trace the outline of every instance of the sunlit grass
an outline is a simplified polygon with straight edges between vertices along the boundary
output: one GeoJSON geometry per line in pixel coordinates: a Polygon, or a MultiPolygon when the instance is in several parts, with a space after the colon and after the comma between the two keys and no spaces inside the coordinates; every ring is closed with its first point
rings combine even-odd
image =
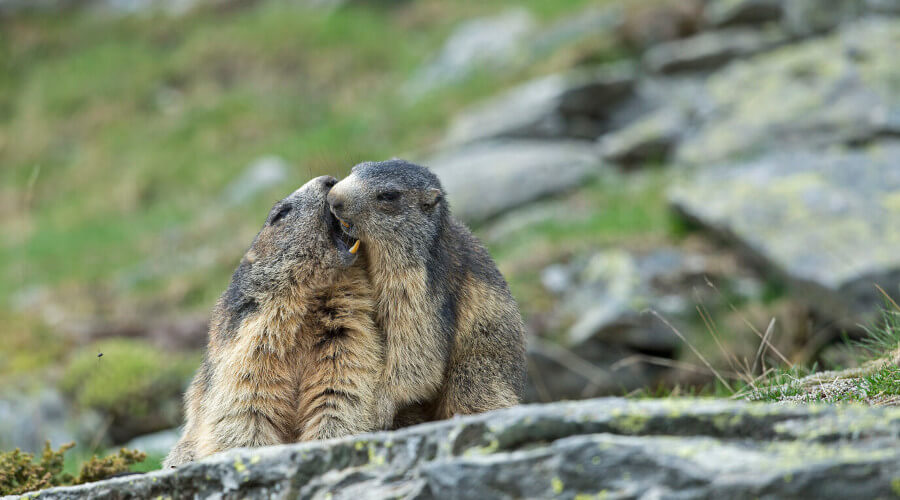
{"type": "Polygon", "coordinates": [[[452,3],[425,1],[397,10],[352,5],[334,11],[306,9],[276,0],[226,12],[202,11],[180,18],[152,17],[108,18],[73,14],[64,20],[54,16],[35,16],[8,22],[0,41],[4,74],[0,81],[0,160],[4,165],[0,185],[17,195],[10,211],[0,213],[0,223],[11,228],[17,219],[29,218],[26,236],[0,245],[7,272],[0,276],[2,298],[27,285],[79,282],[89,287],[155,257],[160,234],[177,227],[191,239],[198,214],[220,205],[221,190],[258,156],[276,154],[294,167],[283,191],[267,190],[216,229],[231,232],[236,224],[246,232],[259,222],[253,214],[310,177],[324,173],[341,174],[357,161],[390,157],[425,147],[438,138],[449,117],[461,107],[528,75],[483,73],[409,103],[402,86],[413,70],[431,57],[456,23],[465,18],[499,12],[511,6],[527,6],[540,19],[548,20],[588,2],[565,3],[534,0],[528,2],[452,3]],[[24,189],[39,166],[30,204],[25,205],[24,189]]]}

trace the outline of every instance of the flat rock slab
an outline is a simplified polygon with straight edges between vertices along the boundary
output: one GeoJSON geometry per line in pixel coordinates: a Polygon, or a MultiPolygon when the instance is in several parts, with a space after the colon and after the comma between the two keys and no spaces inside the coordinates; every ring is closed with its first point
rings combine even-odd
{"type": "Polygon", "coordinates": [[[738,498],[891,498],[896,494],[900,465],[900,409],[883,408],[775,405],[721,400],[628,400],[615,398],[519,407],[403,429],[336,440],[254,449],[233,450],[174,470],[118,478],[86,485],[41,491],[40,499],[103,498],[348,498],[482,499],[487,498],[738,498]]]}
{"type": "Polygon", "coordinates": [[[704,13],[705,20],[710,26],[718,27],[759,24],[781,20],[783,12],[782,2],[778,0],[712,0],[707,6],[704,13]]]}
{"type": "Polygon", "coordinates": [[[820,151],[786,152],[743,163],[701,171],[695,178],[670,190],[670,201],[679,212],[716,233],[739,244],[771,269],[785,277],[813,307],[846,325],[874,319],[875,307],[883,302],[875,283],[896,297],[900,295],[900,142],[853,152],[820,151]]]}
{"type": "Polygon", "coordinates": [[[863,19],[846,26],[832,35],[782,47],[748,59],[734,62],[709,76],[702,94],[706,95],[700,119],[702,126],[679,144],[675,157],[678,162],[690,164],[713,164],[774,150],[801,147],[820,147],[835,144],[857,144],[883,137],[900,134],[900,67],[896,62],[896,49],[900,44],[900,19],[863,19]]]}
{"type": "Polygon", "coordinates": [[[550,141],[506,140],[479,143],[441,153],[424,162],[440,179],[447,193],[451,208],[456,216],[468,222],[478,222],[537,199],[575,187],[599,172],[601,162],[592,143],[583,141],[550,141]]]}
{"type": "Polygon", "coordinates": [[[665,74],[694,71],[708,71],[724,65],[734,59],[745,57],[773,48],[787,40],[785,34],[778,30],[733,29],[702,33],[686,39],[668,42],[657,45],[648,50],[643,57],[643,64],[651,72],[665,74]]]}
{"type": "Polygon", "coordinates": [[[499,96],[477,104],[461,113],[452,123],[444,141],[446,147],[499,137],[551,138],[564,136],[590,138],[596,137],[596,121],[608,120],[616,109],[632,92],[635,79],[634,69],[631,65],[623,63],[592,68],[584,68],[561,74],[554,74],[524,83],[499,96]]]}

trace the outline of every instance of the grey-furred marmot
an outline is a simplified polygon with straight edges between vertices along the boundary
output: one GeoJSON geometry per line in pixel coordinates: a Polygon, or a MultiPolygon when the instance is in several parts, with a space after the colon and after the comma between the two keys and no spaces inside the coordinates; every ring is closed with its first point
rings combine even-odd
{"type": "Polygon", "coordinates": [[[387,427],[392,419],[391,413],[376,409],[375,390],[382,377],[384,340],[374,324],[374,303],[364,266],[357,261],[358,244],[352,246],[326,205],[326,195],[337,180],[325,175],[312,180],[273,207],[263,227],[233,275],[231,283],[213,310],[206,357],[185,395],[186,421],[184,433],[163,464],[170,468],[230,448],[260,446],[314,439],[330,438],[387,427]],[[384,422],[376,421],[376,415],[387,415],[384,422]]]}
{"type": "Polygon", "coordinates": [[[465,226],[452,217],[438,178],[426,168],[401,160],[356,164],[349,176],[335,185],[328,194],[329,205],[349,236],[359,239],[375,294],[376,321],[386,338],[384,382],[380,397],[389,400],[379,408],[385,412],[398,411],[395,426],[508,407],[519,403],[525,380],[525,335],[520,313],[506,282],[486,250],[465,226]]]}

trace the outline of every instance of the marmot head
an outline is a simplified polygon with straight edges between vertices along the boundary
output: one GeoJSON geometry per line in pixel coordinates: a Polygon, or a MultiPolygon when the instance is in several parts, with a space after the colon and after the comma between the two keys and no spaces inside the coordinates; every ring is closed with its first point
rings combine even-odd
{"type": "Polygon", "coordinates": [[[342,232],[338,221],[327,207],[326,196],[337,180],[330,176],[321,176],[310,181],[273,206],[263,227],[254,240],[234,277],[241,280],[242,289],[251,293],[272,295],[300,286],[315,288],[329,285],[338,274],[354,263],[359,246],[342,232]]]}
{"type": "Polygon", "coordinates": [[[362,241],[364,250],[368,244],[376,243],[381,248],[399,251],[429,248],[439,232],[448,211],[441,186],[437,177],[426,168],[401,160],[392,160],[383,162],[367,162],[354,166],[350,175],[336,184],[328,194],[328,201],[332,212],[339,219],[345,233],[350,237],[362,241]]]}

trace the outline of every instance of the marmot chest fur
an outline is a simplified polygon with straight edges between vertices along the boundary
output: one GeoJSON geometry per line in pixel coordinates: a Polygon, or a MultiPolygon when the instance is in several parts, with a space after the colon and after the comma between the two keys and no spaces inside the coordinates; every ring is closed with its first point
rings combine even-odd
{"type": "Polygon", "coordinates": [[[373,430],[386,424],[375,420],[377,413],[375,391],[383,373],[383,339],[375,326],[371,285],[350,239],[341,233],[338,222],[328,210],[325,196],[336,181],[333,177],[320,177],[311,181],[275,205],[212,313],[207,354],[185,396],[186,422],[184,434],[163,464],[169,468],[230,448],[267,445],[333,437],[373,430]]]}

